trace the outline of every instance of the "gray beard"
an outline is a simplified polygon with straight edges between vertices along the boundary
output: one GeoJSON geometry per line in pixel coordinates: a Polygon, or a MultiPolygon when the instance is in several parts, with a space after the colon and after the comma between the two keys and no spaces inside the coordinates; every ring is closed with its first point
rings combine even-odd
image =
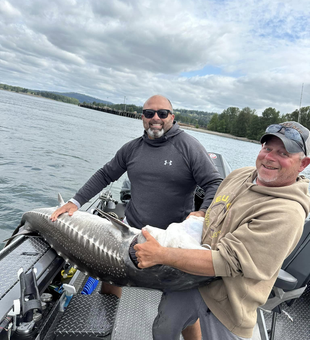
{"type": "Polygon", "coordinates": [[[162,137],[164,133],[164,129],[158,130],[155,131],[155,132],[149,128],[147,131],[147,132],[150,137],[155,139],[158,138],[162,137]]]}

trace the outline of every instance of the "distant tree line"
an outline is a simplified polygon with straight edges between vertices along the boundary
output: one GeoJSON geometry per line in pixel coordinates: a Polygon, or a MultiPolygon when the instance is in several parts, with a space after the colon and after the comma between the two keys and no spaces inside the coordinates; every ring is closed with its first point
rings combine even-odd
{"type": "Polygon", "coordinates": [[[214,112],[210,112],[193,110],[180,109],[176,109],[175,111],[174,109],[175,119],[176,121],[193,126],[197,128],[204,128],[206,129],[212,117],[215,113],[214,112]]]}
{"type": "Polygon", "coordinates": [[[265,109],[262,114],[262,116],[258,116],[255,111],[247,107],[240,109],[236,107],[230,107],[226,109],[220,114],[214,114],[211,119],[207,127],[208,130],[231,134],[235,136],[242,137],[253,140],[259,140],[268,125],[275,124],[291,120],[298,121],[298,115],[300,115],[300,123],[310,129],[310,106],[300,108],[300,113],[297,109],[291,113],[288,113],[280,116],[280,112],[275,109],[270,107],[265,109]]]}
{"type": "Polygon", "coordinates": [[[9,91],[17,92],[28,93],[29,91],[28,89],[16,86],[12,86],[4,84],[0,84],[0,89],[3,89],[9,91]]]}
{"type": "MultiPolygon", "coordinates": [[[[242,137],[253,140],[259,140],[268,125],[275,124],[290,120],[298,121],[298,115],[300,118],[300,123],[310,129],[310,105],[280,116],[280,112],[271,107],[265,109],[260,117],[255,110],[248,107],[241,109],[237,107],[229,107],[219,114],[218,113],[194,110],[178,109],[174,109],[175,120],[181,123],[217,132],[230,134],[235,136],[242,137]]],[[[36,95],[59,101],[78,105],[80,100],[70,97],[61,95],[46,91],[29,90],[25,88],[3,84],[0,84],[0,89],[11,91],[36,95]]],[[[115,110],[131,112],[136,112],[142,115],[142,106],[138,106],[131,104],[109,104],[109,107],[115,110]]],[[[101,107],[105,107],[107,103],[98,103],[94,101],[92,105],[101,107]]]]}
{"type": "Polygon", "coordinates": [[[69,97],[56,94],[52,93],[53,92],[41,91],[36,91],[35,94],[40,96],[54,100],[63,102],[77,105],[79,104],[79,100],[74,98],[69,97]]]}
{"type": "MultiPolygon", "coordinates": [[[[182,123],[194,126],[198,128],[206,128],[211,118],[214,113],[207,112],[203,111],[191,110],[181,109],[177,109],[173,111],[175,115],[175,120],[182,123]]],[[[143,106],[137,106],[133,104],[114,104],[107,107],[116,110],[130,112],[135,112],[142,115],[143,106]]],[[[92,105],[100,107],[105,107],[108,106],[104,103],[98,103],[94,101],[92,105]]],[[[87,104],[85,101],[83,104],[87,104]]]]}
{"type": "Polygon", "coordinates": [[[29,90],[29,89],[16,86],[12,86],[4,84],[0,84],[0,89],[19,93],[23,93],[33,95],[39,96],[47,98],[54,100],[63,102],[77,105],[79,104],[79,100],[77,99],[52,93],[52,92],[45,91],[29,90]]]}
{"type": "MultiPolygon", "coordinates": [[[[241,109],[237,107],[230,107],[226,109],[220,114],[212,112],[200,111],[195,110],[177,109],[174,110],[175,120],[181,123],[195,127],[209,130],[217,132],[230,134],[236,136],[258,141],[263,134],[267,126],[271,124],[275,124],[290,120],[298,121],[298,115],[300,115],[300,123],[310,129],[310,106],[300,108],[300,113],[297,109],[291,113],[282,114],[274,108],[270,107],[265,109],[260,117],[257,115],[256,110],[248,107],[241,109]]],[[[126,112],[133,112],[142,113],[142,106],[137,106],[130,104],[126,104],[126,112]]],[[[125,111],[125,104],[115,104],[108,107],[121,111],[125,111]]],[[[93,105],[103,107],[107,104],[93,102],[93,105]]]]}

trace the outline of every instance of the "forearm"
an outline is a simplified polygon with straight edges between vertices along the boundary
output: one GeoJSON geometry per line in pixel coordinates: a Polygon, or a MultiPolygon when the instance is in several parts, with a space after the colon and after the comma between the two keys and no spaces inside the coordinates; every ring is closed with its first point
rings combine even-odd
{"type": "Polygon", "coordinates": [[[203,201],[201,205],[200,209],[207,209],[211,203],[216,193],[218,188],[222,181],[221,177],[217,179],[212,180],[214,181],[209,182],[207,186],[204,188],[205,194],[203,201]]]}
{"type": "Polygon", "coordinates": [[[81,206],[85,204],[87,202],[93,197],[97,194],[105,187],[110,183],[104,179],[106,178],[103,175],[103,169],[99,169],[79,190],[74,196],[73,198],[79,202],[81,206]]]}
{"type": "Polygon", "coordinates": [[[215,272],[213,266],[211,250],[197,249],[182,249],[178,248],[162,247],[154,237],[146,230],[142,228],[142,233],[146,240],[146,242],[137,244],[134,247],[138,261],[139,268],[146,268],[158,265],[166,265],[194,275],[207,276],[214,276],[215,272]]]}
{"type": "Polygon", "coordinates": [[[158,257],[158,262],[165,265],[173,267],[185,272],[195,275],[210,276],[214,276],[215,274],[212,261],[212,255],[211,251],[207,250],[200,250],[186,249],[172,248],[162,247],[160,253],[158,257]]]}

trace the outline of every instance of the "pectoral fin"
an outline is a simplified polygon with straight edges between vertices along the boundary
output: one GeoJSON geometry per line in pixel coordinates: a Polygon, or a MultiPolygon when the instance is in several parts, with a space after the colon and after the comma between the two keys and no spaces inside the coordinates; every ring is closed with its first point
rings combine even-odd
{"type": "Polygon", "coordinates": [[[107,219],[123,233],[121,234],[127,234],[129,231],[129,226],[118,219],[105,212],[98,208],[95,209],[99,212],[100,216],[101,215],[107,219]]]}

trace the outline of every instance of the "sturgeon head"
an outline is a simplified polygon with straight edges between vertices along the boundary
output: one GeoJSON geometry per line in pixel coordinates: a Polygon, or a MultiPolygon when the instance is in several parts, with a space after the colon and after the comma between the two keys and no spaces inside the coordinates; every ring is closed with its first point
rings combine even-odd
{"type": "Polygon", "coordinates": [[[168,266],[160,265],[144,269],[138,268],[132,261],[129,254],[129,250],[132,243],[135,239],[144,238],[140,230],[129,226],[121,222],[113,221],[86,212],[76,211],[71,217],[66,213],[58,217],[58,219],[53,223],[50,218],[56,207],[52,208],[46,208],[36,209],[25,213],[22,218],[21,225],[23,229],[32,232],[39,233],[61,257],[81,271],[89,275],[94,278],[119,286],[126,286],[143,287],[157,289],[164,291],[179,290],[187,289],[210,282],[213,278],[202,276],[198,276],[189,274],[168,266]]]}

